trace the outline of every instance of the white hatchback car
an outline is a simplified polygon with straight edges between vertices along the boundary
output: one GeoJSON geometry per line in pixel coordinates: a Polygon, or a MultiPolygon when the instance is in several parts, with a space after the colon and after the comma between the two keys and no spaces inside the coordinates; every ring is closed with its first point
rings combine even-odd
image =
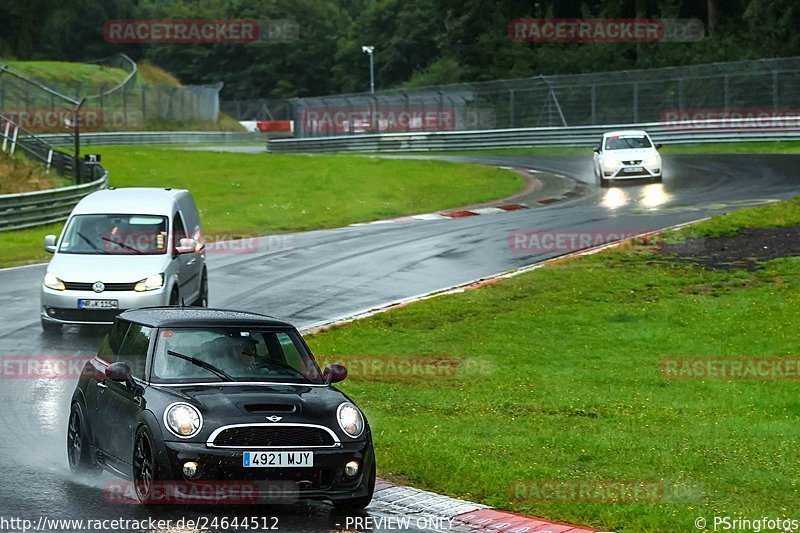
{"type": "Polygon", "coordinates": [[[45,331],[59,330],[62,324],[113,324],[115,316],[126,309],[184,303],[205,307],[208,300],[208,275],[199,213],[191,194],[186,190],[150,188],[122,188],[98,191],[82,199],[71,213],[60,238],[52,234],[45,237],[45,250],[55,255],[48,265],[41,289],[41,324],[45,331]]]}
{"type": "Polygon", "coordinates": [[[594,173],[601,186],[607,186],[609,180],[638,179],[649,179],[657,181],[662,181],[662,162],[658,150],[662,145],[653,143],[647,132],[640,130],[624,130],[605,133],[599,146],[594,148],[594,173]]]}

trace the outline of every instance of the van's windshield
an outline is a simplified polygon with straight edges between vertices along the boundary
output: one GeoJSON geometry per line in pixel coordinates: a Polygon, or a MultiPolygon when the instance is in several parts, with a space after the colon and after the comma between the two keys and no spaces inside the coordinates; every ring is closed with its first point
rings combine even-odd
{"type": "Polygon", "coordinates": [[[152,215],[93,214],[91,215],[77,215],[71,218],[65,230],[59,249],[59,253],[77,254],[128,255],[155,255],[167,253],[168,246],[167,217],[152,215]]]}

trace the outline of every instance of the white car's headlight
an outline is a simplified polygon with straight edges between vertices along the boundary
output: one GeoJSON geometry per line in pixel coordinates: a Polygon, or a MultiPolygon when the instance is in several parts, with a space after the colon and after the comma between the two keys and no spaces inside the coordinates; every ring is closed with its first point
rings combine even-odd
{"type": "Polygon", "coordinates": [[[349,402],[345,402],[340,405],[337,410],[337,419],[340,427],[347,435],[353,438],[359,437],[364,431],[365,425],[363,416],[356,406],[349,402]]]}
{"type": "Polygon", "coordinates": [[[54,274],[47,272],[44,278],[44,285],[49,288],[55,290],[62,291],[66,290],[64,283],[58,278],[54,274]]]}
{"type": "Polygon", "coordinates": [[[202,416],[197,408],[187,403],[177,403],[169,405],[164,414],[164,421],[166,428],[175,435],[181,438],[190,438],[198,434],[202,428],[203,422],[202,416]]]}
{"type": "Polygon", "coordinates": [[[162,274],[156,274],[150,276],[143,280],[137,283],[133,289],[137,292],[141,292],[159,289],[163,286],[164,282],[164,278],[162,274]]]}

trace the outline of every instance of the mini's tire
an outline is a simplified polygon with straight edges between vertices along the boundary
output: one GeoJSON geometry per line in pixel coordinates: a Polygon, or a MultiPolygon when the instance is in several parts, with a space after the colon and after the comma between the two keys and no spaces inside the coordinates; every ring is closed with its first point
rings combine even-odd
{"type": "Polygon", "coordinates": [[[134,446],[132,462],[133,482],[135,494],[140,503],[146,506],[158,503],[157,499],[161,494],[158,485],[160,478],[159,470],[152,436],[146,427],[142,426],[136,432],[134,439],[134,446]]]}
{"type": "Polygon", "coordinates": [[[376,470],[374,464],[368,474],[368,493],[364,496],[357,498],[347,499],[335,501],[333,503],[335,510],[339,512],[356,512],[361,511],[369,505],[373,498],[376,479],[376,470]]]}
{"type": "Polygon", "coordinates": [[[70,412],[67,433],[67,452],[69,468],[73,472],[81,475],[90,477],[99,474],[100,468],[92,459],[88,437],[87,428],[82,408],[78,402],[73,402],[70,412]]]}

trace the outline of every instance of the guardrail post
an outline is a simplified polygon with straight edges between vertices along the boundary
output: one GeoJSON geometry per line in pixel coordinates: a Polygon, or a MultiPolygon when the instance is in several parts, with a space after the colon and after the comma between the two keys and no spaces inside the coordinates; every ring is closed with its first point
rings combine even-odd
{"type": "Polygon", "coordinates": [[[50,173],[49,172],[51,166],[53,154],[53,150],[51,148],[48,152],[48,154],[46,164],[46,173],[50,173]]]}
{"type": "Polygon", "coordinates": [[[7,121],[6,122],[3,138],[2,151],[5,152],[7,147],[7,143],[8,141],[11,124],[11,122],[7,121]]]}
{"type": "Polygon", "coordinates": [[[13,132],[11,144],[9,153],[12,155],[14,154],[16,145],[19,128],[15,127],[13,132]]]}

